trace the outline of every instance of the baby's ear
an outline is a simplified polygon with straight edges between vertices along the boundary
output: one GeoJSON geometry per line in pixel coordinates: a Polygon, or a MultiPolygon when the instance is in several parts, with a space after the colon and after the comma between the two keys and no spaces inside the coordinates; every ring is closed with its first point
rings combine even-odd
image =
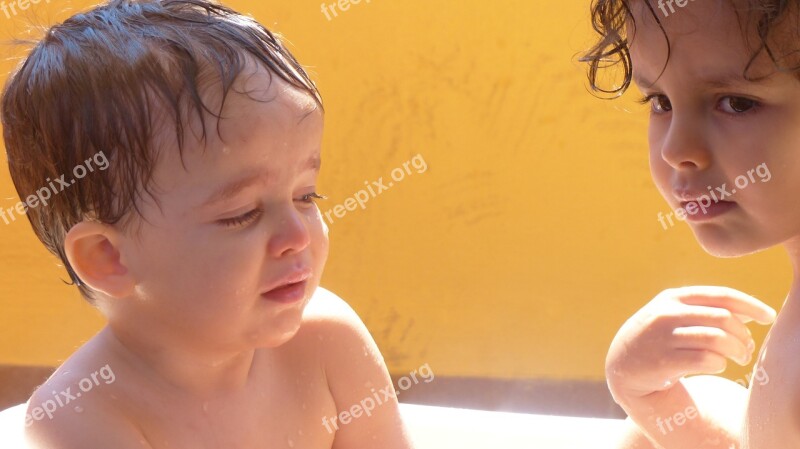
{"type": "Polygon", "coordinates": [[[123,263],[120,252],[121,235],[111,227],[101,223],[90,221],[82,221],[71,228],[65,238],[65,250],[68,260],[74,271],[87,286],[112,298],[120,298],[128,296],[132,293],[135,286],[135,281],[128,269],[123,263]]]}

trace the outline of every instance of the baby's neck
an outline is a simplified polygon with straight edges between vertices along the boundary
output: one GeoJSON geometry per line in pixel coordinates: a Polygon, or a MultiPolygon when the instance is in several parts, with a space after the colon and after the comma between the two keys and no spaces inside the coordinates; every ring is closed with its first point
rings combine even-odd
{"type": "Polygon", "coordinates": [[[254,359],[254,350],[225,357],[218,356],[212,357],[170,344],[163,344],[156,350],[158,346],[117,334],[108,326],[98,336],[103,338],[120,358],[133,367],[150,380],[179,391],[190,392],[199,396],[209,396],[224,391],[241,390],[246,386],[254,359]]]}

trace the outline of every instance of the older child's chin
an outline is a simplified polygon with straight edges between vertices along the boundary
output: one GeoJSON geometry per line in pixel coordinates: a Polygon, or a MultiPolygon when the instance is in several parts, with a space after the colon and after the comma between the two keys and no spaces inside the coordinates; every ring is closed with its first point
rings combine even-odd
{"type": "Polygon", "coordinates": [[[762,242],[752,237],[733,232],[729,232],[719,229],[712,229],[692,228],[694,234],[698,242],[705,252],[713,256],[721,258],[732,258],[739,257],[755,253],[766,249],[774,245],[772,243],[762,242]]]}

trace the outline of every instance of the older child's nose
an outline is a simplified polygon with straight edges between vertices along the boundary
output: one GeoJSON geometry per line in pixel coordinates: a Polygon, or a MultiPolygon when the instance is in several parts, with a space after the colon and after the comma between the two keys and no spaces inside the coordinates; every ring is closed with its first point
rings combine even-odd
{"type": "Polygon", "coordinates": [[[686,117],[680,118],[675,115],[661,145],[661,158],[675,169],[704,169],[711,163],[711,155],[705,133],[702,128],[702,121],[698,118],[686,117]]]}
{"type": "Polygon", "coordinates": [[[297,253],[308,247],[311,241],[311,236],[305,216],[294,208],[289,208],[276,214],[270,224],[271,235],[268,241],[268,252],[271,256],[276,258],[297,253]]]}

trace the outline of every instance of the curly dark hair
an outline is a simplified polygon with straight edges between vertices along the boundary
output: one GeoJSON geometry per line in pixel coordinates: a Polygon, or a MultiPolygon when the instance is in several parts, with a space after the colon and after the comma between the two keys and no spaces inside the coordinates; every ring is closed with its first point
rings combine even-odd
{"type": "Polygon", "coordinates": [[[156,119],[175,131],[181,156],[184,149],[184,131],[192,113],[200,118],[206,139],[205,112],[219,120],[222,106],[215,112],[201,99],[208,71],[220,80],[223,105],[238,76],[245,70],[249,61],[255,61],[286,82],[313,97],[321,109],[323,103],[315,85],[278,36],[253,19],[210,0],[113,0],[51,27],[7,81],[2,98],[2,125],[10,172],[17,192],[23,201],[42,186],[98,154],[108,155],[111,169],[97,172],[53,197],[47,207],[29,208],[26,215],[39,239],[63,263],[71,279],[86,299],[93,303],[93,291],[80,281],[66,257],[64,243],[67,232],[76,224],[87,218],[124,227],[138,211],[137,205],[143,192],[153,195],[150,189],[157,156],[153,146],[156,119]],[[153,118],[162,111],[167,120],[153,118]]]}
{"type": "MultiPolygon", "coordinates": [[[[671,53],[671,46],[662,21],[649,0],[593,0],[591,6],[591,17],[593,29],[600,37],[598,42],[580,57],[579,61],[588,64],[587,74],[590,87],[593,93],[606,98],[616,98],[624,94],[630,86],[633,74],[633,68],[630,52],[630,36],[635,35],[635,22],[630,7],[631,1],[643,1],[664,35],[667,43],[667,62],[671,53]],[[622,83],[614,86],[603,87],[600,82],[600,75],[603,70],[622,67],[622,83]],[[630,23],[631,29],[627,28],[630,23]]],[[[735,8],[743,35],[747,36],[748,24],[753,24],[759,41],[756,48],[744,70],[744,79],[754,79],[747,74],[760,53],[765,52],[778,70],[797,74],[800,70],[800,64],[785,65],[781,62],[798,53],[800,49],[793,49],[781,54],[776,48],[773,38],[782,23],[790,18],[799,19],[797,12],[800,8],[800,1],[778,0],[741,0],[737,6],[734,0],[718,0],[730,2],[735,8]]],[[[800,27],[800,22],[796,22],[793,30],[796,37],[800,27]]]]}

